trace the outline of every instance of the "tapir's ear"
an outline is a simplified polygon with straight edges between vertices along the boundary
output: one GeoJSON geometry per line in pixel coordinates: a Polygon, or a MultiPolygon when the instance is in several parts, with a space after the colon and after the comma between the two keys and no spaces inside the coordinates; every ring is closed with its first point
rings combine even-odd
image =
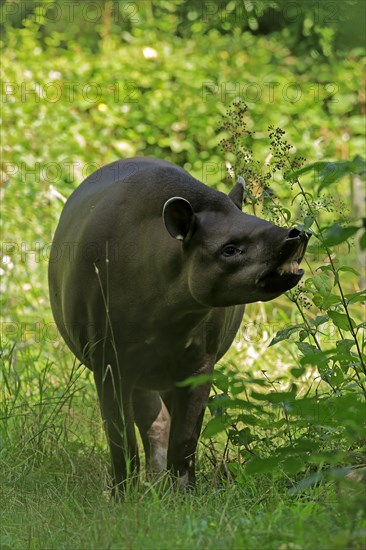
{"type": "Polygon", "coordinates": [[[246,185],[245,181],[243,177],[239,176],[236,184],[233,188],[228,195],[234,204],[241,210],[242,210],[243,199],[244,197],[244,192],[246,185]]]}
{"type": "Polygon", "coordinates": [[[166,227],[171,236],[179,240],[184,241],[193,228],[194,213],[191,205],[189,201],[180,197],[172,197],[165,202],[163,209],[163,219],[166,227]]]}

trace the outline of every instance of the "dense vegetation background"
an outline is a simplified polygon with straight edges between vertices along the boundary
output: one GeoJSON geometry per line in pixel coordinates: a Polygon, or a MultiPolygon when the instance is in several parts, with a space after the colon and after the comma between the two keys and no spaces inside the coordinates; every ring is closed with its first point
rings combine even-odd
{"type": "Polygon", "coordinates": [[[364,493],[361,482],[364,470],[365,363],[363,323],[365,247],[363,177],[365,93],[364,66],[365,5],[363,1],[295,2],[282,0],[202,1],[194,0],[114,1],[5,1],[1,7],[3,157],[1,169],[3,205],[2,288],[2,348],[0,422],[0,548],[199,548],[361,548],[365,546],[364,493]],[[112,505],[105,494],[109,459],[91,376],[77,365],[56,331],[48,303],[47,264],[52,236],[65,200],[85,177],[104,163],[136,155],[155,156],[175,162],[209,185],[228,191],[228,165],[249,180],[248,208],[281,224],[301,224],[314,233],[307,257],[306,277],[299,290],[272,303],[251,305],[231,351],[219,367],[199,453],[199,484],[193,495],[158,494],[154,485],[146,483],[119,505],[112,505]]]}

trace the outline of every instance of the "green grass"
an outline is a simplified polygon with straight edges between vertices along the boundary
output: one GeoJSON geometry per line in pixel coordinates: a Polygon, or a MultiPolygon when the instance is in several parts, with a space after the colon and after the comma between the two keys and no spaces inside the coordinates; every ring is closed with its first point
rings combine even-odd
{"type": "Polygon", "coordinates": [[[148,549],[183,548],[308,549],[364,548],[366,528],[363,511],[365,498],[360,484],[347,482],[345,478],[321,483],[302,490],[292,491],[310,472],[289,476],[277,470],[270,474],[246,475],[244,471],[235,479],[229,476],[220,463],[220,444],[216,444],[217,465],[210,464],[206,444],[199,447],[197,490],[190,493],[178,493],[172,489],[160,489],[145,482],[142,472],[139,486],[131,488],[125,500],[117,503],[110,500],[108,488],[109,457],[91,377],[88,372],[73,367],[72,355],[63,348],[59,350],[60,364],[47,363],[45,370],[42,358],[27,351],[4,353],[2,377],[6,387],[1,403],[0,494],[0,549],[66,549],[115,548],[148,549]]]}
{"type": "Polygon", "coordinates": [[[61,450],[57,448],[26,459],[8,452],[6,468],[2,457],[1,548],[23,549],[110,548],[207,548],[286,549],[311,548],[316,549],[363,548],[365,532],[360,521],[363,511],[357,509],[359,495],[337,493],[338,486],[323,486],[300,495],[290,496],[288,492],[290,484],[285,478],[275,481],[270,477],[247,478],[236,484],[223,480],[204,480],[202,473],[195,493],[177,494],[173,491],[157,494],[151,487],[143,486],[131,492],[125,501],[117,504],[110,502],[105,490],[106,454],[90,449],[61,450]]]}

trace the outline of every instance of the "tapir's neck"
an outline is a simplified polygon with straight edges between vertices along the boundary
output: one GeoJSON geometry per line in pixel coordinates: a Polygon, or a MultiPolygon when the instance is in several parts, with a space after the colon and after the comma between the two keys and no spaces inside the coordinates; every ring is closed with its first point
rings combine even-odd
{"type": "Polygon", "coordinates": [[[163,319],[167,329],[172,326],[180,326],[183,331],[186,326],[188,331],[194,327],[199,326],[207,320],[211,315],[213,308],[208,306],[203,305],[194,300],[189,294],[188,288],[184,293],[176,292],[172,292],[166,295],[162,301],[159,311],[158,319],[163,319]]]}

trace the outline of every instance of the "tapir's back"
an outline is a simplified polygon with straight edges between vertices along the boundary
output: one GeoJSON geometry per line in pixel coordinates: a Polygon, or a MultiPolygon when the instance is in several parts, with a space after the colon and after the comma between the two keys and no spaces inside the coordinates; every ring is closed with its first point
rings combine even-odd
{"type": "Polygon", "coordinates": [[[161,216],[161,204],[175,193],[189,195],[191,201],[201,203],[207,199],[207,195],[214,195],[218,193],[202,184],[183,169],[169,162],[157,159],[140,157],[142,158],[123,159],[109,164],[97,170],[89,176],[79,185],[68,199],[61,217],[60,225],[64,224],[62,217],[67,215],[69,210],[76,210],[80,208],[84,211],[100,202],[111,204],[113,198],[125,206],[127,200],[129,208],[135,204],[139,207],[140,211],[145,214],[153,207],[158,207],[161,216]],[[141,199],[149,200],[141,204],[141,199]]]}
{"type": "Polygon", "coordinates": [[[121,237],[117,226],[123,227],[130,232],[142,223],[146,232],[149,218],[159,219],[163,230],[161,215],[164,203],[173,196],[185,196],[198,211],[220,201],[225,195],[204,185],[183,169],[169,162],[151,158],[135,158],[116,161],[99,169],[85,179],[74,191],[66,202],[55,234],[53,247],[56,253],[51,255],[51,272],[53,263],[57,263],[57,249],[69,242],[73,243],[86,241],[93,242],[107,239],[111,240],[111,236],[121,237]]]}
{"type": "MultiPolygon", "coordinates": [[[[118,244],[120,254],[124,253],[124,246],[128,247],[130,241],[136,248],[141,244],[137,241],[151,234],[151,230],[158,225],[157,231],[165,241],[164,247],[173,244],[164,228],[162,217],[163,204],[173,196],[185,196],[199,211],[202,205],[209,206],[210,200],[214,200],[216,195],[223,195],[204,185],[181,168],[169,162],[151,158],[134,158],[113,162],[99,169],[85,179],[72,193],[64,206],[54,238],[50,258],[49,272],[51,288],[61,276],[75,269],[75,259],[79,257],[85,260],[92,256],[92,248],[96,249],[108,241],[109,245],[118,244]]],[[[140,255],[140,264],[145,259],[140,255]]],[[[153,247],[155,243],[151,241],[149,246],[153,247]]]]}

